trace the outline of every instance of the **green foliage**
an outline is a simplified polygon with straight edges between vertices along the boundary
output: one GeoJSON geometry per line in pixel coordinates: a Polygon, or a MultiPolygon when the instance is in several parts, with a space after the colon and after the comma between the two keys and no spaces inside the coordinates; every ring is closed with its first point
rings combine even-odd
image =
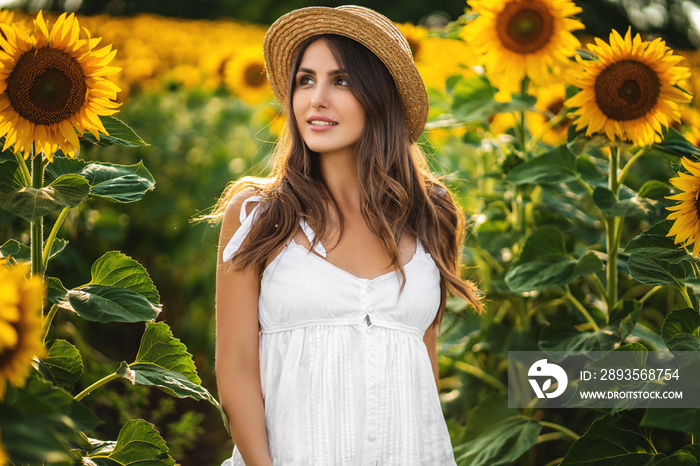
{"type": "Polygon", "coordinates": [[[149,466],[174,466],[175,462],[168,454],[168,449],[164,441],[153,425],[143,420],[130,420],[121,430],[112,451],[108,455],[106,451],[88,457],[88,461],[99,466],[109,466],[118,465],[125,466],[137,463],[149,466]]]}
{"type": "Polygon", "coordinates": [[[128,147],[139,147],[148,145],[143,139],[134,132],[132,128],[117,118],[110,116],[105,117],[99,117],[107,133],[99,136],[99,138],[87,131],[84,135],[85,140],[97,145],[108,145],[119,144],[128,147]]]}
{"type": "Polygon", "coordinates": [[[650,432],[639,427],[637,420],[622,416],[616,416],[606,415],[594,422],[586,433],[572,445],[561,466],[589,465],[593,463],[603,465],[609,464],[622,465],[643,465],[655,458],[657,453],[650,439],[650,432]]]}
{"type": "Polygon", "coordinates": [[[465,443],[454,449],[456,460],[460,466],[491,466],[506,465],[516,460],[526,451],[536,444],[542,426],[537,422],[531,419],[519,416],[514,416],[497,423],[477,438],[465,443]]]}
{"type": "Polygon", "coordinates": [[[124,203],[139,201],[146,192],[154,189],[155,181],[150,173],[141,162],[131,165],[122,166],[106,163],[87,162],[82,160],[62,157],[56,157],[48,167],[47,172],[52,176],[58,178],[67,174],[77,174],[87,180],[90,188],[90,197],[99,198],[115,202],[124,203]]]}
{"type": "MultiPolygon", "coordinates": [[[[643,367],[648,350],[700,351],[699,274],[697,260],[669,236],[671,225],[666,208],[674,203],[666,197],[678,193],[667,180],[682,168],[678,156],[700,161],[700,151],[673,128],[664,130],[662,142],[639,148],[598,134],[588,137],[570,125],[567,140],[549,146],[527,126],[535,103],[525,91],[506,103],[493,100],[494,90],[483,75],[471,78],[450,77],[445,93],[432,89],[429,128],[459,128],[462,135],[436,144],[431,167],[447,173],[473,223],[464,258],[468,272],[485,294],[486,314],[465,319],[464,302],[448,308],[441,345],[440,369],[443,404],[458,464],[604,464],[694,464],[697,450],[688,432],[698,432],[698,411],[665,409],[631,410],[623,399],[613,409],[546,409],[536,404],[526,408],[506,408],[508,351],[543,351],[555,360],[554,351],[602,351],[629,358],[630,367],[643,367]],[[490,123],[499,113],[513,113],[514,126],[504,134],[492,134],[490,123]]],[[[629,390],[650,389],[655,382],[637,381],[629,390]]],[[[691,357],[675,361],[680,366],[692,364],[691,357]]],[[[558,116],[565,120],[567,108],[558,116]]]]}
{"type": "Polygon", "coordinates": [[[78,175],[67,174],[58,177],[45,187],[37,188],[25,185],[22,179],[19,175],[20,169],[17,164],[12,161],[5,161],[0,163],[0,206],[13,214],[30,222],[50,214],[59,212],[63,209],[78,206],[87,196],[90,189],[86,179],[78,175]]]}
{"type": "MultiPolygon", "coordinates": [[[[130,365],[125,362],[114,371],[105,375],[103,370],[113,364],[103,359],[97,366],[92,360],[95,354],[79,332],[72,332],[72,339],[56,338],[46,342],[46,353],[38,359],[23,388],[10,387],[0,406],[0,432],[13,464],[67,464],[124,465],[135,463],[153,465],[175,465],[166,443],[152,424],[140,419],[129,420],[122,428],[115,442],[92,438],[102,421],[84,401],[86,397],[112,380],[123,377],[138,385],[159,387],[167,394],[177,397],[208,401],[218,409],[225,423],[226,419],[218,402],[202,385],[191,355],[166,324],[153,322],[161,312],[160,295],[147,271],[139,262],[116,250],[103,253],[90,268],[90,280],[83,285],[68,290],[58,277],[45,277],[48,263],[67,251],[68,241],[57,236],[70,212],[85,205],[85,201],[107,201],[119,204],[136,202],[155,187],[155,179],[141,162],[124,165],[67,158],[54,154],[52,162],[39,156],[31,160],[32,175],[20,156],[0,162],[0,206],[10,214],[32,224],[28,244],[14,238],[6,240],[0,248],[1,257],[10,257],[10,266],[29,261],[33,275],[44,278],[47,286],[46,309],[44,313],[43,339],[57,331],[52,324],[59,311],[70,311],[61,318],[65,323],[74,318],[101,324],[148,322],[135,362],[130,365]],[[41,233],[45,222],[54,222],[47,238],[41,233]],[[103,373],[95,378],[96,368],[103,373]]],[[[142,147],[147,145],[132,129],[116,118],[108,117],[102,120],[110,135],[97,140],[90,134],[85,135],[84,140],[106,146],[142,147]]],[[[167,425],[195,427],[202,420],[198,416],[191,416],[167,425]]],[[[179,452],[193,440],[188,436],[178,444],[179,452]]]]}
{"type": "Polygon", "coordinates": [[[40,360],[38,368],[41,374],[48,380],[70,392],[73,388],[76,382],[82,377],[84,370],[81,354],[75,346],[64,340],[58,339],[50,342],[46,345],[48,353],[45,357],[40,360]]]}

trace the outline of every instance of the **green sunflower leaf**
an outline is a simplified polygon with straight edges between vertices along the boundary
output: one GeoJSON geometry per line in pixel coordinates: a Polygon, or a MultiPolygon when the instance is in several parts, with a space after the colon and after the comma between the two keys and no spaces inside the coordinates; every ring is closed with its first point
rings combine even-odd
{"type": "Polygon", "coordinates": [[[621,342],[622,336],[619,330],[614,326],[602,328],[597,331],[584,331],[578,330],[575,326],[570,323],[561,321],[554,321],[543,328],[538,344],[541,350],[546,351],[608,351],[613,349],[617,343],[621,342]]]}
{"type": "Polygon", "coordinates": [[[148,273],[143,266],[131,258],[117,251],[109,251],[101,257],[92,265],[91,272],[92,276],[91,285],[114,286],[128,289],[140,294],[147,298],[153,304],[158,305],[160,301],[159,294],[148,273]]]}
{"type": "Polygon", "coordinates": [[[700,149],[692,144],[680,133],[672,127],[668,127],[662,131],[662,142],[658,143],[654,143],[652,147],[657,150],[674,155],[683,157],[684,156],[696,161],[700,161],[700,149]]]}
{"type": "Polygon", "coordinates": [[[685,286],[684,282],[692,275],[692,256],[677,246],[671,238],[667,236],[671,223],[667,219],[654,225],[650,228],[632,239],[625,248],[625,252],[630,254],[628,265],[631,276],[641,283],[657,286],[661,286],[670,284],[679,288],[685,286]]]}
{"type": "Polygon", "coordinates": [[[103,323],[118,322],[134,322],[153,321],[160,312],[160,306],[151,302],[141,294],[129,289],[114,286],[90,285],[76,289],[66,291],[58,279],[47,279],[48,289],[48,300],[57,305],[61,308],[76,313],[86,320],[103,323]]]}
{"type": "Polygon", "coordinates": [[[201,380],[198,376],[191,354],[187,351],[187,347],[178,339],[173,337],[172,333],[168,325],[162,322],[156,323],[147,323],[135,361],[129,366],[142,365],[150,365],[159,367],[166,370],[178,372],[184,375],[186,379],[196,384],[200,384],[201,380]]]}
{"type": "Polygon", "coordinates": [[[661,334],[667,345],[671,338],[684,334],[693,334],[700,326],[700,314],[693,309],[686,308],[684,309],[676,309],[666,316],[662,326],[661,334]]]}
{"type": "MultiPolygon", "coordinates": [[[[4,256],[11,256],[18,261],[30,261],[30,248],[14,239],[10,239],[0,247],[0,253],[4,256]]],[[[68,243],[68,241],[57,237],[52,245],[50,254],[48,259],[51,260],[63,251],[68,243]]]]}
{"type": "Polygon", "coordinates": [[[619,197],[617,197],[608,189],[601,187],[596,187],[592,197],[595,204],[603,213],[613,216],[630,217],[641,217],[646,218],[655,215],[659,202],[641,196],[637,196],[632,190],[623,186],[620,190],[619,197]]]}
{"type": "Polygon", "coordinates": [[[86,131],[81,139],[97,145],[108,146],[106,145],[120,144],[129,147],[137,147],[150,145],[134,132],[134,130],[122,121],[112,116],[99,116],[102,123],[109,135],[101,134],[98,141],[92,133],[86,131]]]}
{"type": "Polygon", "coordinates": [[[0,428],[3,444],[13,464],[43,464],[50,460],[57,462],[63,461],[67,464],[73,464],[69,448],[65,441],[65,435],[70,435],[75,428],[75,424],[67,417],[56,413],[42,413],[38,416],[27,416],[19,410],[13,407],[0,404],[0,428]]]}
{"type": "Polygon", "coordinates": [[[513,95],[510,102],[499,102],[493,99],[497,90],[491,85],[485,76],[477,76],[469,78],[463,78],[453,83],[451,91],[453,97],[452,110],[453,117],[459,123],[486,124],[488,118],[497,113],[506,113],[533,109],[537,99],[530,95],[513,95]]]}
{"type": "Polygon", "coordinates": [[[685,433],[692,432],[696,434],[700,434],[700,408],[659,408],[655,409],[647,409],[641,421],[641,426],[657,427],[685,433]]]}
{"type": "Polygon", "coordinates": [[[646,430],[639,427],[637,422],[624,416],[614,416],[606,415],[593,423],[586,433],[573,443],[560,466],[580,466],[596,464],[643,465],[655,457],[656,451],[646,430]]]}
{"type": "Polygon", "coordinates": [[[522,416],[513,416],[494,425],[478,437],[454,448],[455,459],[459,465],[480,466],[496,466],[510,464],[515,461],[524,453],[535,445],[543,425],[536,421],[522,416]]]}
{"type": "Polygon", "coordinates": [[[695,466],[700,463],[700,446],[696,445],[687,445],[671,455],[667,457],[661,454],[656,458],[650,462],[643,466],[695,466]]]}
{"type": "Polygon", "coordinates": [[[175,462],[169,454],[169,450],[165,442],[153,425],[141,419],[135,419],[127,422],[122,428],[112,451],[104,451],[88,457],[90,464],[101,466],[111,466],[115,465],[124,466],[136,464],[151,466],[174,466],[175,462]]]}
{"type": "Polygon", "coordinates": [[[20,168],[15,160],[5,160],[0,163],[0,200],[4,199],[8,195],[21,189],[27,187],[23,179],[20,168]]]}
{"type": "Polygon", "coordinates": [[[577,164],[575,155],[564,145],[553,149],[541,155],[526,161],[516,166],[507,173],[506,180],[516,184],[558,183],[572,181],[578,177],[577,164]]]}
{"type": "Polygon", "coordinates": [[[70,343],[64,340],[59,339],[51,341],[47,344],[48,354],[40,360],[38,368],[44,377],[70,392],[73,388],[75,384],[81,377],[84,370],[82,358],[77,348],[70,343]]]}
{"type": "MultiPolygon", "coordinates": [[[[48,185],[42,188],[24,187],[4,195],[0,194],[0,202],[3,208],[16,215],[30,222],[34,220],[60,211],[66,207],[70,208],[79,205],[88,196],[90,188],[86,180],[78,175],[68,174],[60,176],[48,185]]],[[[0,186],[4,182],[0,180],[0,186]]]]}
{"type": "MultiPolygon", "coordinates": [[[[29,377],[24,388],[8,390],[5,402],[20,411],[26,416],[39,418],[45,415],[52,414],[66,416],[72,421],[79,430],[92,430],[103,422],[82,403],[74,400],[72,395],[65,390],[53,384],[34,371],[29,377]]],[[[3,432],[3,443],[4,441],[4,430],[3,432]]]]}
{"type": "Polygon", "coordinates": [[[216,399],[202,386],[191,355],[184,344],[178,339],[173,337],[172,332],[166,323],[147,323],[135,361],[130,364],[122,362],[117,371],[118,375],[129,380],[133,385],[155,386],[169,394],[181,398],[190,398],[207,401],[218,409],[226,426],[227,420],[223,409],[216,399]]]}
{"type": "Polygon", "coordinates": [[[140,200],[146,192],[154,189],[155,181],[152,175],[141,162],[131,165],[117,165],[104,162],[91,162],[65,157],[55,157],[53,162],[47,166],[47,172],[55,178],[65,174],[75,174],[80,175],[87,180],[90,186],[90,197],[105,199],[113,202],[128,203],[140,200]]]}

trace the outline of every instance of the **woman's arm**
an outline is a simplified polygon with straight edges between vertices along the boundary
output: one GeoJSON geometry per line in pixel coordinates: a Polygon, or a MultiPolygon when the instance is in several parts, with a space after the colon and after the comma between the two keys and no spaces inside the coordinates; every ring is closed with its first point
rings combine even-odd
{"type": "Polygon", "coordinates": [[[231,264],[222,262],[222,255],[224,248],[236,230],[240,227],[239,214],[242,203],[251,194],[244,191],[236,195],[228,207],[224,216],[219,245],[216,292],[216,374],[220,400],[229,420],[231,434],[246,464],[250,466],[265,466],[272,465],[267,436],[259,366],[259,341],[258,308],[259,287],[258,272],[255,267],[248,267],[242,271],[234,269],[231,264]]]}
{"type": "Polygon", "coordinates": [[[437,357],[437,324],[433,323],[426,331],[424,334],[423,340],[427,348],[429,357],[431,362],[432,369],[435,380],[437,390],[439,391],[439,375],[437,357]]]}

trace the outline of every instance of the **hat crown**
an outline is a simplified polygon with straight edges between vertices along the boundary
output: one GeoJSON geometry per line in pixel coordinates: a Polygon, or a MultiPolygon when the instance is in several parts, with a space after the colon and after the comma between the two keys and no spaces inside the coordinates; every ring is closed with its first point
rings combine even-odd
{"type": "MultiPolygon", "coordinates": [[[[393,22],[383,15],[369,8],[353,5],[338,6],[336,9],[349,12],[363,18],[377,27],[389,37],[396,42],[399,47],[412,58],[413,58],[409,43],[393,22]]],[[[341,30],[338,35],[344,35],[341,30]]]]}

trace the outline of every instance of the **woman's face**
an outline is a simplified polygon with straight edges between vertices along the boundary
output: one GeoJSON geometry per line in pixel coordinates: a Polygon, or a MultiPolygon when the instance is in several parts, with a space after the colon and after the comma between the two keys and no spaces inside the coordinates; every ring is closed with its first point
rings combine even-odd
{"type": "Polygon", "coordinates": [[[331,51],[323,40],[317,40],[307,47],[301,59],[299,70],[294,78],[296,82],[292,100],[293,112],[302,137],[309,149],[320,154],[350,153],[362,134],[366,118],[364,109],[352,93],[350,88],[353,84],[348,79],[347,73],[340,69],[331,51]]]}

